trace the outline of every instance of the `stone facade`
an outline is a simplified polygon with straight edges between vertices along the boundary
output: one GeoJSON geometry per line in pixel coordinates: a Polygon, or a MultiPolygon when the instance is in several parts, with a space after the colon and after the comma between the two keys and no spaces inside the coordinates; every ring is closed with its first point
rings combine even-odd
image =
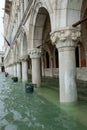
{"type": "Polygon", "coordinates": [[[5,44],[5,66],[6,70],[10,75],[15,76],[16,76],[23,81],[28,81],[29,74],[33,75],[32,76],[32,82],[37,84],[38,88],[41,84],[41,76],[48,76],[55,77],[53,76],[59,77],[60,95],[60,102],[75,102],[77,99],[76,80],[76,76],[78,79],[80,74],[80,79],[85,80],[87,80],[86,78],[81,75],[82,71],[79,70],[81,70],[85,71],[87,67],[87,36],[86,38],[87,29],[86,22],[85,22],[74,28],[72,25],[79,20],[86,17],[87,12],[87,1],[85,0],[74,0],[76,1],[68,0],[5,0],[4,26],[5,34],[6,37],[10,43],[10,47],[5,44]],[[77,67],[78,69],[75,68],[77,67]],[[77,71],[77,76],[76,74],[77,71]]]}

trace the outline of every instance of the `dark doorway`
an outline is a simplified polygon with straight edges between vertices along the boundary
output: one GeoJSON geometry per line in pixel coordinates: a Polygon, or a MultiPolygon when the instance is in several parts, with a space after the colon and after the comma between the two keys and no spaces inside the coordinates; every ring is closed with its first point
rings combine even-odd
{"type": "Polygon", "coordinates": [[[75,50],[75,54],[76,62],[76,67],[79,67],[79,47],[77,46],[75,50]]]}
{"type": "Polygon", "coordinates": [[[1,72],[5,72],[5,69],[3,65],[1,68],[1,72]]]}
{"type": "Polygon", "coordinates": [[[55,49],[55,64],[56,68],[59,68],[59,60],[58,51],[59,50],[55,49]]]}
{"type": "Polygon", "coordinates": [[[46,67],[49,68],[50,67],[49,64],[49,54],[50,53],[46,52],[46,67]]]}

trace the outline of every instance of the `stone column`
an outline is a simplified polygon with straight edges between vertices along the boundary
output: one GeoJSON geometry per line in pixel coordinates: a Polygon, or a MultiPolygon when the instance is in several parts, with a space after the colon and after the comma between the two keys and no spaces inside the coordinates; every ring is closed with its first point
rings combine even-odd
{"type": "Polygon", "coordinates": [[[9,66],[9,75],[11,75],[11,66],[9,66]]]}
{"type": "Polygon", "coordinates": [[[77,96],[76,79],[76,67],[75,52],[75,48],[77,45],[78,39],[79,41],[80,34],[79,30],[78,30],[71,28],[67,27],[67,28],[62,29],[56,32],[52,33],[51,37],[53,44],[55,44],[59,52],[59,78],[60,94],[60,102],[73,102],[77,101],[77,96]]]}
{"type": "Polygon", "coordinates": [[[11,65],[11,77],[13,74],[13,65],[11,65]]]}
{"type": "Polygon", "coordinates": [[[7,66],[7,72],[9,75],[9,66],[7,66]]]}
{"type": "Polygon", "coordinates": [[[41,83],[41,75],[40,70],[41,72],[40,65],[40,61],[41,53],[41,49],[38,49],[36,48],[30,51],[32,52],[28,53],[30,54],[30,58],[32,59],[32,83],[37,84],[37,87],[40,87],[41,83]]]}
{"type": "Polygon", "coordinates": [[[28,81],[28,65],[27,61],[23,59],[22,62],[22,79],[23,83],[24,81],[28,81]]]}
{"type": "Polygon", "coordinates": [[[14,65],[12,65],[11,71],[11,75],[14,76],[14,65]]]}
{"type": "Polygon", "coordinates": [[[21,78],[21,67],[19,61],[17,64],[17,76],[20,80],[21,78]]]}
{"type": "Polygon", "coordinates": [[[17,66],[18,65],[14,64],[14,77],[18,76],[17,75],[17,66]]]}

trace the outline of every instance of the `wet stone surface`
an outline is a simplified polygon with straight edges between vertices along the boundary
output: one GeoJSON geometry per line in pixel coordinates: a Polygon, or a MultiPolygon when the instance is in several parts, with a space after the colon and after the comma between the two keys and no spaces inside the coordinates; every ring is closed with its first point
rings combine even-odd
{"type": "MultiPolygon", "coordinates": [[[[74,110],[78,113],[80,109],[84,111],[84,109],[87,110],[87,104],[85,103],[84,102],[85,107],[82,107],[81,103],[78,107],[77,105],[75,107],[69,106],[61,106],[60,104],[56,105],[56,104],[51,102],[48,96],[48,99],[43,96],[43,93],[42,95],[40,94],[49,90],[41,88],[38,90],[34,91],[34,93],[32,94],[26,94],[25,91],[25,86],[24,84],[20,82],[14,83],[13,82],[10,77],[5,78],[4,74],[0,74],[0,130],[87,130],[87,126],[85,125],[86,123],[80,121],[79,118],[76,118],[76,114],[74,114],[74,110]],[[78,109],[76,108],[80,108],[78,109]]],[[[50,95],[52,99],[51,92],[54,90],[52,90],[46,95],[50,95]]],[[[86,117],[85,118],[86,120],[86,117]]]]}

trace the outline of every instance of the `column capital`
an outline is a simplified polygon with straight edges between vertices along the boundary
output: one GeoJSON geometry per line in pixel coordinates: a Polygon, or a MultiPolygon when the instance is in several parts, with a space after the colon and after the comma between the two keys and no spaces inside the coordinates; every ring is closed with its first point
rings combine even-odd
{"type": "Polygon", "coordinates": [[[79,29],[71,27],[64,27],[66,28],[62,28],[57,31],[51,33],[51,40],[53,45],[56,45],[57,48],[70,47],[76,47],[77,45],[78,40],[79,42],[80,36],[81,34],[79,29]]]}
{"type": "Polygon", "coordinates": [[[41,56],[41,49],[39,48],[40,49],[36,48],[33,48],[33,49],[29,51],[30,58],[33,59],[34,57],[34,59],[42,57],[41,56]]]}
{"type": "Polygon", "coordinates": [[[19,62],[23,60],[24,61],[26,61],[28,59],[28,55],[24,55],[18,58],[19,60],[19,62]]]}

